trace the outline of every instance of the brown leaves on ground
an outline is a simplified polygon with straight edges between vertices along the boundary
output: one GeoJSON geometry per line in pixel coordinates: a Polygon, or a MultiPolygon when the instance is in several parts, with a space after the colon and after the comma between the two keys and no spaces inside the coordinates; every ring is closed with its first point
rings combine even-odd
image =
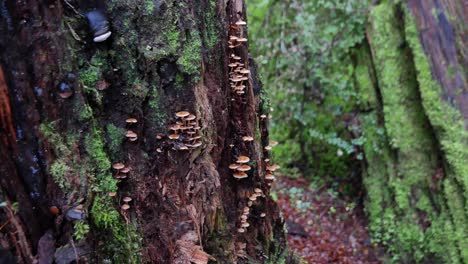
{"type": "Polygon", "coordinates": [[[380,263],[376,256],[376,250],[371,244],[365,224],[365,218],[361,208],[357,208],[351,203],[337,197],[326,190],[315,191],[308,187],[308,183],[302,179],[295,180],[284,178],[275,183],[275,188],[278,198],[278,202],[285,220],[288,231],[288,241],[291,248],[308,263],[341,263],[345,264],[372,263],[380,263]]]}

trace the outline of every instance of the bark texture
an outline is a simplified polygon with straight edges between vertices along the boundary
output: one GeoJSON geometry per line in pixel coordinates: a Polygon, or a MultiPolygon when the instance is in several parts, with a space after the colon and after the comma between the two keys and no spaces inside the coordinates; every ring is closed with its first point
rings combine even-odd
{"type": "Polygon", "coordinates": [[[366,205],[375,239],[388,247],[396,262],[413,263],[468,263],[468,164],[468,152],[467,115],[468,95],[466,77],[466,32],[463,27],[466,15],[464,1],[431,0],[427,1],[409,0],[405,1],[384,1],[371,9],[369,26],[366,33],[366,41],[357,53],[355,73],[358,91],[363,100],[360,118],[367,141],[364,146],[367,163],[365,167],[363,181],[368,193],[366,205]]]}
{"type": "Polygon", "coordinates": [[[267,121],[258,117],[268,111],[260,97],[261,85],[257,78],[246,44],[235,48],[235,52],[252,72],[244,96],[233,95],[228,80],[228,32],[238,19],[246,19],[244,2],[240,0],[218,1],[137,1],[115,0],[91,5],[88,1],[2,1],[0,5],[1,22],[0,33],[0,133],[0,177],[2,206],[0,246],[2,258],[16,258],[17,263],[53,263],[69,263],[77,259],[94,263],[205,263],[212,260],[221,263],[280,263],[288,260],[282,221],[276,206],[269,196],[269,187],[264,179],[267,153],[264,148],[268,143],[267,121]],[[180,142],[168,139],[168,125],[176,123],[176,111],[188,111],[195,115],[201,128],[202,146],[191,150],[180,150],[180,142]],[[112,36],[103,43],[94,43],[83,14],[95,7],[108,15],[112,36]],[[235,180],[228,166],[240,155],[250,156],[252,169],[247,179],[235,180]],[[254,188],[261,188],[265,196],[257,199],[250,208],[249,226],[245,233],[238,233],[239,218],[254,188]],[[131,169],[125,179],[115,179],[120,173],[110,167],[119,162],[131,169]],[[69,99],[60,97],[57,89],[62,83],[72,86],[73,94],[69,99]],[[119,209],[125,196],[132,197],[129,210],[119,209]],[[138,135],[136,142],[125,137],[129,129],[138,135]],[[242,142],[242,136],[254,136],[256,141],[242,142]],[[138,124],[128,124],[127,118],[137,118],[138,124]]]}

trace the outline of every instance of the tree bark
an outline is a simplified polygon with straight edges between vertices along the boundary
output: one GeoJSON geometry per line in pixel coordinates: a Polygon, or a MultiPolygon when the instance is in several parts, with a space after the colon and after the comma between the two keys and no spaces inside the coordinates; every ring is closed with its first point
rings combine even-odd
{"type": "Polygon", "coordinates": [[[254,63],[249,57],[247,43],[231,50],[227,44],[229,33],[239,32],[231,26],[240,19],[246,20],[244,2],[240,0],[220,1],[135,1],[117,0],[104,2],[78,1],[4,1],[0,2],[1,19],[0,38],[0,133],[0,178],[2,204],[0,245],[2,258],[15,258],[17,263],[70,263],[77,260],[94,263],[205,263],[212,260],[221,263],[266,263],[295,262],[288,255],[282,221],[277,208],[269,195],[269,184],[265,180],[268,137],[267,120],[259,117],[269,111],[260,97],[261,85],[256,76],[254,63]],[[199,126],[202,146],[185,150],[181,150],[182,140],[170,140],[168,126],[180,120],[174,114],[179,111],[188,111],[194,115],[199,126]],[[231,53],[236,54],[251,72],[244,96],[235,95],[230,88],[228,64],[231,53]],[[108,18],[112,35],[104,42],[94,42],[85,17],[86,11],[100,9],[108,18]],[[249,156],[252,169],[246,179],[236,180],[228,167],[241,155],[249,156]],[[255,188],[260,188],[263,193],[250,207],[249,226],[244,233],[238,233],[242,212],[255,188]],[[122,163],[131,170],[124,179],[122,172],[111,168],[114,163],[122,163]],[[131,197],[129,210],[121,210],[122,197],[131,197]],[[74,92],[70,97],[62,98],[64,87],[74,92]],[[242,136],[254,136],[255,142],[243,141],[242,136]],[[138,123],[126,123],[127,118],[136,118],[138,123]],[[130,129],[138,136],[126,138],[130,129]]]}
{"type": "Polygon", "coordinates": [[[386,245],[396,261],[407,263],[468,263],[468,239],[466,235],[468,228],[468,164],[467,112],[468,98],[467,84],[463,73],[466,72],[466,37],[461,26],[465,18],[463,1],[451,1],[435,0],[427,1],[409,0],[393,2],[386,1],[371,8],[370,23],[366,33],[366,42],[358,51],[356,57],[356,84],[363,101],[360,118],[367,141],[364,146],[366,161],[363,180],[368,193],[366,207],[371,222],[370,226],[376,241],[386,245]]]}

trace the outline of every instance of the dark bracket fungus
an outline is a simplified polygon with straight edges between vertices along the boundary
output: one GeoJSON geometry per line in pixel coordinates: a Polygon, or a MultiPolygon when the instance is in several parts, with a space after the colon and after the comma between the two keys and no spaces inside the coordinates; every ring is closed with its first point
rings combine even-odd
{"type": "Polygon", "coordinates": [[[66,82],[60,82],[57,88],[59,96],[64,99],[71,97],[73,94],[73,87],[70,83],[66,82]]]}
{"type": "Polygon", "coordinates": [[[93,39],[94,42],[102,42],[109,38],[111,34],[111,32],[109,29],[109,22],[105,15],[102,11],[98,10],[93,10],[86,13],[85,16],[87,18],[90,29],[93,33],[94,36],[93,39]]]}

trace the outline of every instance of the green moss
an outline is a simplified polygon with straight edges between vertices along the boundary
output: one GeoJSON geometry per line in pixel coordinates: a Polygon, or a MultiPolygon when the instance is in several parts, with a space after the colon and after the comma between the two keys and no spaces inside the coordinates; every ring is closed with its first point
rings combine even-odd
{"type": "Polygon", "coordinates": [[[54,182],[58,184],[60,188],[66,191],[70,190],[70,182],[64,177],[73,170],[67,165],[65,161],[61,159],[57,159],[50,167],[50,173],[52,176],[54,180],[54,182]]]}
{"type": "Polygon", "coordinates": [[[112,124],[108,124],[106,127],[108,142],[107,147],[108,145],[109,150],[112,155],[117,155],[119,152],[122,144],[125,137],[125,129],[123,128],[116,127],[116,126],[112,124]]]}
{"type": "Polygon", "coordinates": [[[183,49],[177,63],[181,69],[185,73],[193,76],[195,82],[200,77],[201,63],[201,41],[199,36],[196,34],[191,36],[191,38],[187,39],[184,44],[183,49]]]}

